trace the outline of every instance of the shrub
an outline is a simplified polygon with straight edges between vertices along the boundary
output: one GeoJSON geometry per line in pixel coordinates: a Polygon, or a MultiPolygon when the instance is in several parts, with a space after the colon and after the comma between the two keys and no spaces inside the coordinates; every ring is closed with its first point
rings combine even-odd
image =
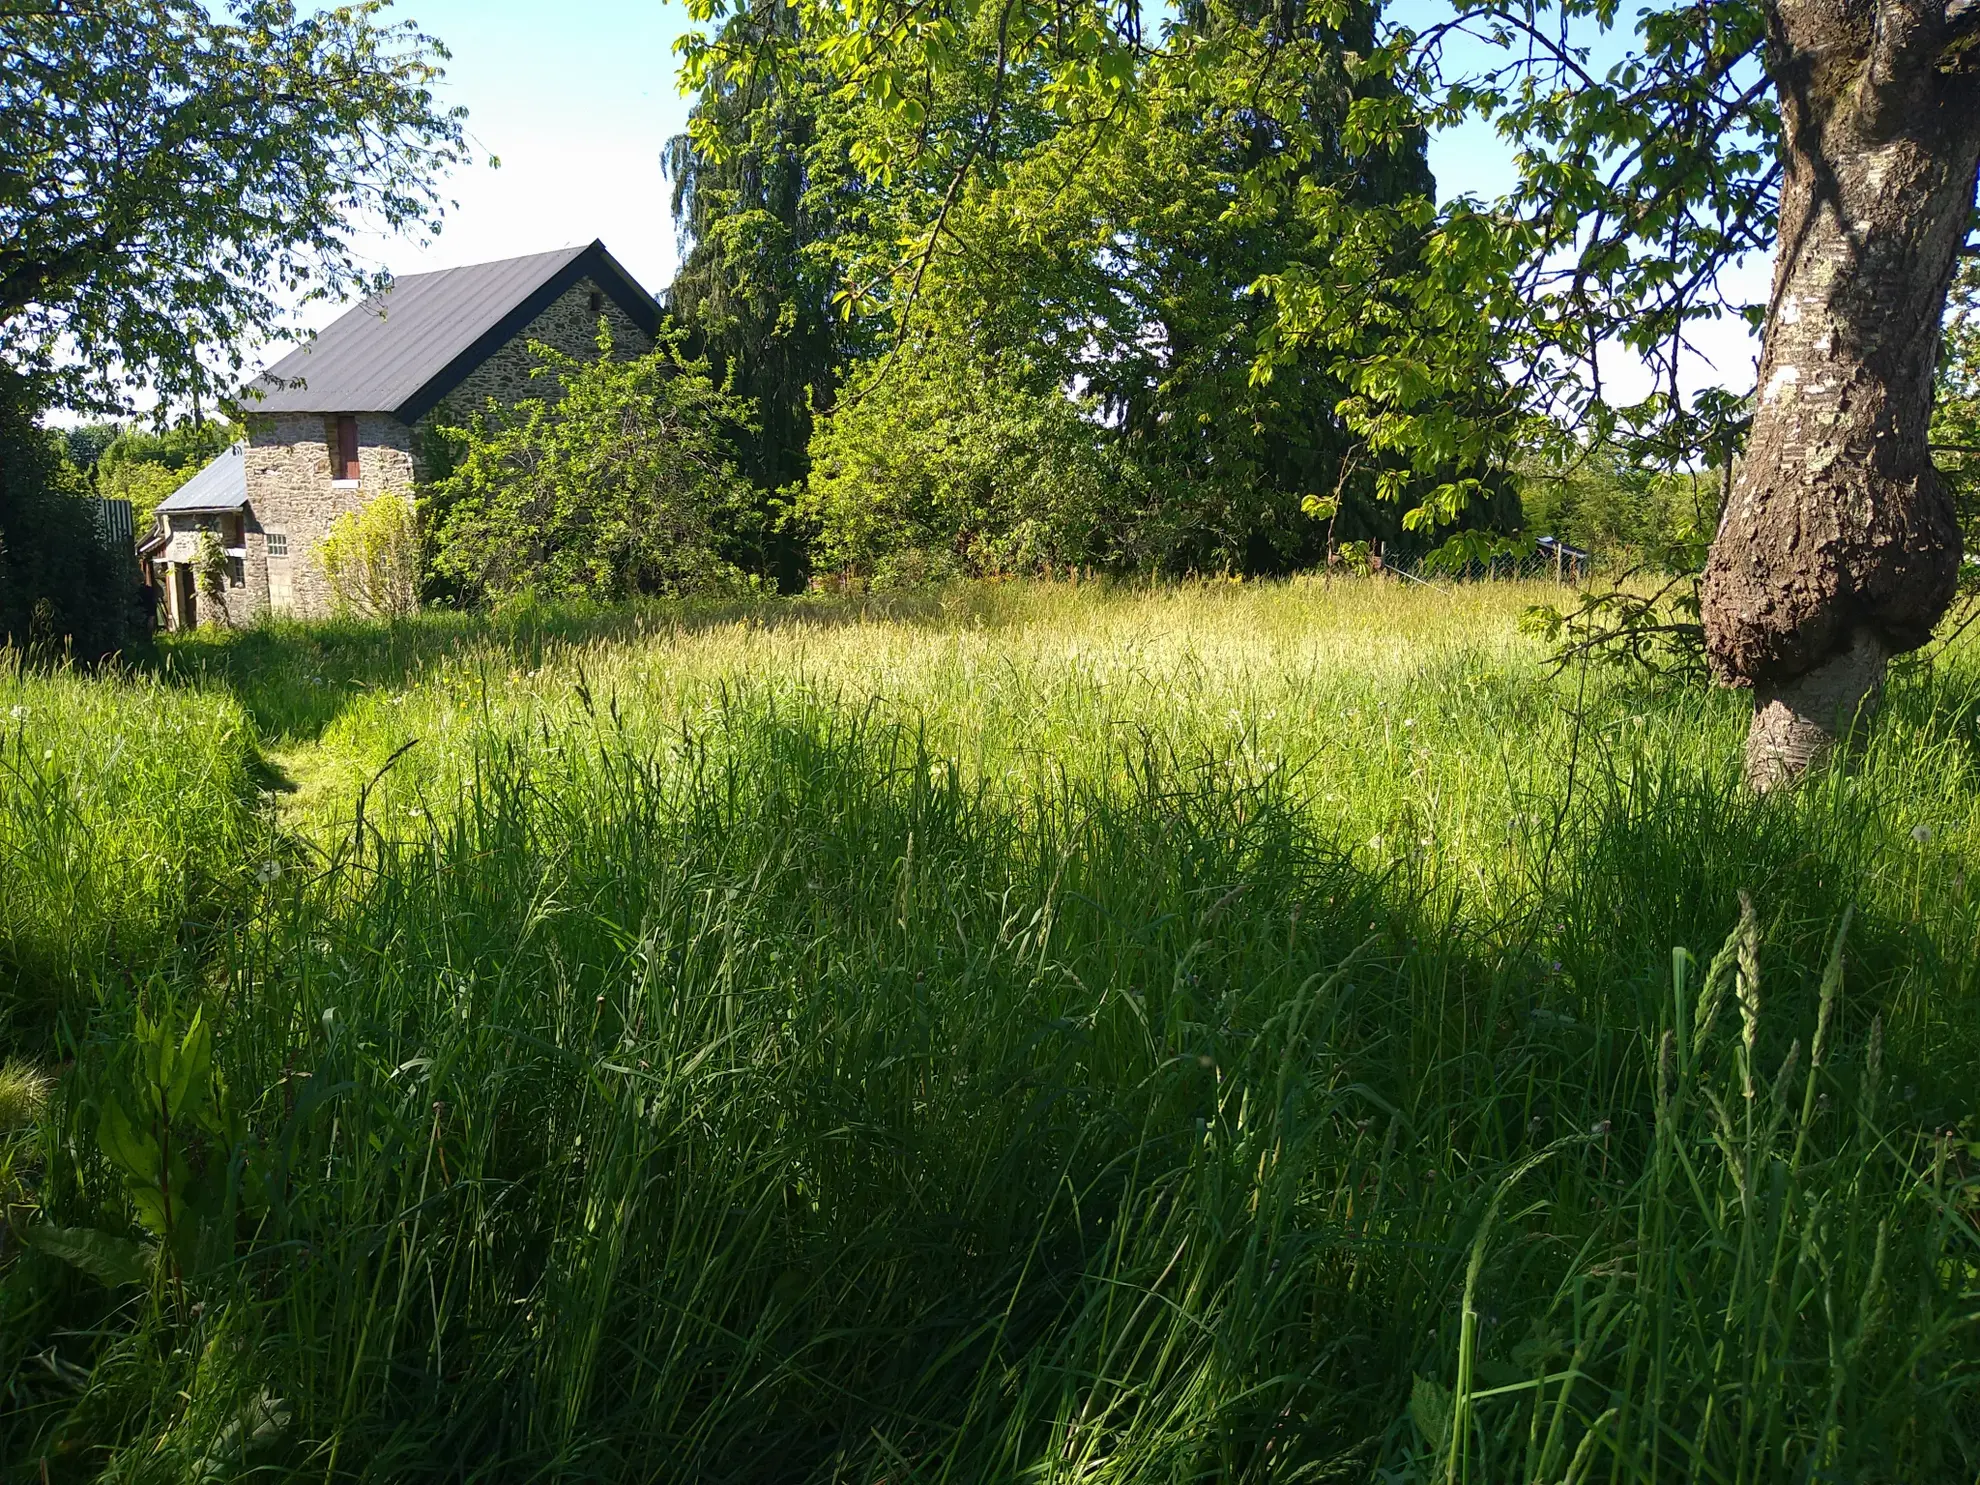
{"type": "Polygon", "coordinates": [[[1021,573],[1112,560],[1129,483],[1102,447],[1103,432],[1080,403],[1033,378],[1010,361],[985,359],[946,345],[918,347],[864,370],[811,439],[812,471],[805,509],[818,526],[818,561],[885,582],[913,575],[1021,573]]]}
{"type": "Polygon", "coordinates": [[[339,613],[368,618],[395,618],[411,614],[417,608],[420,549],[417,516],[411,499],[395,492],[387,492],[338,517],[317,552],[330,589],[333,605],[339,613]]]}
{"type": "Polygon", "coordinates": [[[639,358],[613,359],[609,337],[600,333],[600,359],[586,362],[536,344],[534,373],[562,391],[503,409],[492,403],[465,428],[448,429],[451,470],[432,486],[435,573],[470,601],[492,601],[531,590],[547,597],[613,599],[727,586],[739,577],[715,552],[716,521],[746,505],[750,493],[728,454],[724,429],[747,420],[747,405],[716,388],[705,362],[683,357],[680,333],[664,333],[656,350],[639,358]]]}

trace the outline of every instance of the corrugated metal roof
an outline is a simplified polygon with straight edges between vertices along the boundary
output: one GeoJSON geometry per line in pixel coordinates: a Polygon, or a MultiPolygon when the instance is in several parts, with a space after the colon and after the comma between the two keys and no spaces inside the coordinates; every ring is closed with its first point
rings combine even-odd
{"type": "Polygon", "coordinates": [[[308,344],[284,357],[250,386],[265,395],[245,405],[250,412],[368,412],[396,410],[536,290],[587,249],[574,247],[497,262],[405,276],[332,322],[308,344]]]}
{"type": "Polygon", "coordinates": [[[308,344],[289,354],[250,384],[244,406],[249,413],[335,413],[390,412],[412,421],[491,353],[520,331],[570,283],[588,274],[651,335],[657,328],[660,312],[656,303],[595,240],[592,244],[490,263],[406,276],[331,323],[308,344]]]}
{"type": "Polygon", "coordinates": [[[243,508],[247,502],[245,471],[245,444],[236,444],[225,450],[159,505],[156,510],[161,514],[230,511],[243,508]]]}

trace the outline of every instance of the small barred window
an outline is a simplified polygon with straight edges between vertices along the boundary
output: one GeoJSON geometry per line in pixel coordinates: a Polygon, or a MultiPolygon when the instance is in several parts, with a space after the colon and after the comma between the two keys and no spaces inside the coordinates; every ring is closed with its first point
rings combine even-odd
{"type": "Polygon", "coordinates": [[[267,555],[271,558],[287,559],[288,555],[288,540],[285,532],[271,531],[266,533],[267,545],[267,555]]]}

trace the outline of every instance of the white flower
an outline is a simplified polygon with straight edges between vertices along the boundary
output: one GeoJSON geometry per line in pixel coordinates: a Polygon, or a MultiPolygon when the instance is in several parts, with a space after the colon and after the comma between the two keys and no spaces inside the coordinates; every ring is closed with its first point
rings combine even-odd
{"type": "Polygon", "coordinates": [[[29,709],[23,705],[15,705],[10,710],[9,716],[16,720],[25,720],[30,714],[29,709]]]}
{"type": "Polygon", "coordinates": [[[255,875],[258,881],[264,885],[271,884],[280,878],[283,873],[283,869],[279,861],[271,858],[263,862],[257,867],[255,875]]]}
{"type": "Polygon", "coordinates": [[[1926,824],[1919,824],[1912,829],[1911,834],[1914,841],[1922,845],[1930,842],[1933,836],[1932,828],[1926,824]]]}
{"type": "Polygon", "coordinates": [[[1415,718],[1405,718],[1401,725],[1406,729],[1413,729],[1416,724],[1415,718]]]}

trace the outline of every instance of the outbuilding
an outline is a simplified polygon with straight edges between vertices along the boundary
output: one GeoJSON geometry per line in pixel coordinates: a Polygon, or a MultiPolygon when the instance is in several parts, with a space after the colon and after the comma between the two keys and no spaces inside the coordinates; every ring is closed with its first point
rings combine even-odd
{"type": "Polygon", "coordinates": [[[601,321],[609,332],[614,354],[643,355],[654,346],[664,313],[658,304],[596,240],[587,246],[399,278],[386,290],[353,308],[257,378],[242,394],[248,441],[223,453],[159,507],[159,522],[139,548],[164,593],[164,621],[175,629],[206,623],[241,625],[267,612],[317,618],[331,612],[331,593],[316,553],[337,518],[392,490],[412,497],[433,471],[434,429],[461,422],[491,401],[503,406],[557,392],[533,371],[532,341],[577,358],[597,356],[601,321]]]}

